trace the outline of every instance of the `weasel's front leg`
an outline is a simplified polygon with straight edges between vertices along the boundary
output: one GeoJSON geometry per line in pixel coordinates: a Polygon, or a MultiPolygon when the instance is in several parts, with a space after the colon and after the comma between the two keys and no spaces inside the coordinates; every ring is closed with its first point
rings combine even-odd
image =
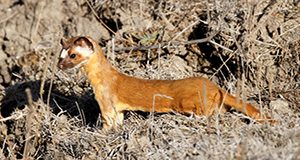
{"type": "Polygon", "coordinates": [[[103,121],[103,125],[104,129],[109,129],[113,127],[116,127],[123,124],[124,114],[123,112],[117,112],[113,110],[111,110],[101,109],[101,113],[103,121]]]}
{"type": "Polygon", "coordinates": [[[105,129],[109,129],[113,127],[117,127],[118,125],[122,125],[123,123],[124,115],[123,111],[118,111],[116,107],[114,107],[113,103],[108,99],[106,99],[102,97],[98,97],[96,96],[97,101],[100,106],[101,115],[103,122],[103,126],[105,129]]]}

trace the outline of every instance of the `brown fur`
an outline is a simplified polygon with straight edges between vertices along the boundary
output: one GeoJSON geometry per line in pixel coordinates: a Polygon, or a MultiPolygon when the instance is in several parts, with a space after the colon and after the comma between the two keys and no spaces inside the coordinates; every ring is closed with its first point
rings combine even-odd
{"type": "MultiPolygon", "coordinates": [[[[95,94],[96,99],[99,103],[105,128],[109,128],[123,123],[123,111],[134,111],[136,110],[149,112],[153,111],[158,112],[170,112],[174,111],[185,114],[192,114],[210,116],[217,109],[223,112],[227,110],[229,106],[241,112],[258,121],[265,121],[270,119],[269,117],[262,115],[260,111],[251,105],[244,102],[229,94],[224,90],[205,78],[197,77],[178,80],[146,80],[128,76],[121,73],[114,69],[106,59],[100,46],[92,39],[88,37],[74,37],[65,42],[62,43],[65,49],[70,48],[68,54],[74,53],[73,48],[79,45],[84,46],[88,46],[93,49],[93,53],[87,60],[83,67],[92,86],[95,94]],[[85,45],[80,45],[83,43],[89,44],[89,41],[93,46],[85,45]]],[[[77,53],[79,59],[63,58],[59,63],[59,68],[71,68],[80,63],[80,59],[85,60],[81,55],[81,53],[77,53]],[[74,66],[67,65],[71,63],[74,66]]]]}

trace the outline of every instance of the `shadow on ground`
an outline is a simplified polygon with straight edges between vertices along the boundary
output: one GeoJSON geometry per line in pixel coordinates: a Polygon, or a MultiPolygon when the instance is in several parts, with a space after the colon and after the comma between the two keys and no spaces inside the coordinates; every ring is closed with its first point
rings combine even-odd
{"type": "MultiPolygon", "coordinates": [[[[77,116],[81,119],[80,112],[81,112],[85,119],[85,124],[88,125],[93,126],[97,124],[97,121],[100,114],[100,110],[97,102],[92,94],[93,93],[85,93],[79,96],[72,93],[67,96],[63,93],[62,93],[57,89],[57,86],[53,85],[50,95],[49,107],[54,114],[57,114],[63,110],[68,117],[73,117],[77,116]]],[[[45,104],[47,103],[47,99],[50,85],[47,81],[44,86],[44,93],[41,98],[40,93],[41,81],[30,81],[26,82],[20,83],[10,86],[5,89],[5,95],[1,101],[0,109],[2,117],[7,117],[11,115],[16,109],[24,109],[28,103],[28,99],[24,89],[29,88],[31,91],[33,101],[37,101],[38,99],[42,98],[45,104]]]]}

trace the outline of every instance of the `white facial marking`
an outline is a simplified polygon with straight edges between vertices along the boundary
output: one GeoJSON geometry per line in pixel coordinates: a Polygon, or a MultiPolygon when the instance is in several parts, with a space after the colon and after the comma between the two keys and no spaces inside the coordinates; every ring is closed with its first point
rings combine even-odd
{"type": "Polygon", "coordinates": [[[91,49],[78,46],[74,49],[83,56],[86,57],[90,57],[93,52],[91,49]]]}
{"type": "Polygon", "coordinates": [[[63,59],[67,57],[68,55],[69,48],[68,50],[64,49],[63,49],[61,53],[60,58],[64,58],[63,59]]]}

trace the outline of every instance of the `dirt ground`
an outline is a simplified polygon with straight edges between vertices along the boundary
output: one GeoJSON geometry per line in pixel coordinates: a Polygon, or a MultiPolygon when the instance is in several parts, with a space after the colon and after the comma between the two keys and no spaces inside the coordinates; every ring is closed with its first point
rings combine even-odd
{"type": "Polygon", "coordinates": [[[300,159],[300,8],[300,2],[296,0],[282,2],[265,0],[217,1],[163,0],[164,1],[80,0],[69,1],[61,0],[0,0],[0,114],[0,159],[165,159],[300,159]],[[255,105],[278,121],[277,125],[258,124],[242,114],[233,110],[222,115],[216,114],[211,117],[181,115],[177,113],[160,114],[152,113],[128,112],[123,126],[109,131],[102,130],[99,107],[93,96],[93,92],[83,73],[79,70],[64,72],[58,69],[56,65],[60,50],[60,39],[78,35],[88,35],[99,41],[111,63],[121,72],[134,76],[149,79],[177,79],[195,76],[205,76],[233,94],[255,105]]]}

